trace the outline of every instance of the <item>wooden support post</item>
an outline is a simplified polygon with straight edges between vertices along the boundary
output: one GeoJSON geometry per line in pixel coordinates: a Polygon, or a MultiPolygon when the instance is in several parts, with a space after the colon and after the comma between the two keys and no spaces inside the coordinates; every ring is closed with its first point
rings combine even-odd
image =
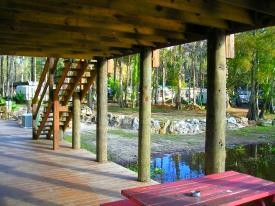
{"type": "Polygon", "coordinates": [[[207,112],[206,131],[205,154],[205,170],[206,174],[217,173],[225,171],[225,159],[226,155],[225,148],[225,134],[226,112],[226,66],[225,43],[225,31],[213,29],[209,34],[208,40],[207,51],[207,58],[208,62],[207,69],[207,84],[207,112]]]}
{"type": "Polygon", "coordinates": [[[73,112],[72,127],[72,148],[75,149],[80,149],[81,145],[80,147],[80,94],[79,92],[75,92],[73,95],[73,112]]]}
{"type": "Polygon", "coordinates": [[[145,182],[150,181],[150,167],[151,145],[151,88],[151,82],[152,60],[151,49],[145,49],[141,52],[140,59],[140,86],[141,90],[140,91],[140,95],[139,122],[139,126],[138,155],[138,181],[145,182]]]}
{"type": "Polygon", "coordinates": [[[32,137],[32,139],[37,139],[37,134],[36,136],[37,129],[36,116],[35,114],[37,110],[37,103],[33,103],[35,104],[32,104],[32,118],[33,116],[32,123],[32,134],[33,132],[32,137]]]}
{"type": "Polygon", "coordinates": [[[59,149],[59,105],[60,107],[58,99],[55,98],[54,100],[53,111],[53,149],[55,150],[59,149]]]}
{"type": "Polygon", "coordinates": [[[108,128],[107,119],[107,60],[99,59],[98,58],[96,67],[97,73],[97,115],[96,136],[96,158],[98,162],[106,162],[107,160],[107,126],[108,128]]]}

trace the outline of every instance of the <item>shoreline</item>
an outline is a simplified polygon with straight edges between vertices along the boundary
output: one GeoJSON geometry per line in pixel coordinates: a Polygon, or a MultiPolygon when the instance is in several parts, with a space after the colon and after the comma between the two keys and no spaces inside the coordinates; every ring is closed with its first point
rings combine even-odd
{"type": "MultiPolygon", "coordinates": [[[[151,155],[153,159],[158,156],[162,156],[166,154],[172,154],[176,153],[187,154],[193,153],[204,152],[205,136],[205,132],[200,134],[186,135],[169,135],[151,134],[151,155]]],[[[137,131],[130,130],[124,129],[112,128],[108,128],[108,151],[110,160],[122,165],[125,165],[137,162],[138,144],[138,135],[137,131]]],[[[227,130],[226,137],[226,147],[231,148],[235,147],[239,145],[258,144],[268,143],[275,144],[275,139],[272,135],[275,131],[275,127],[271,127],[271,132],[249,133],[242,135],[237,133],[241,131],[241,129],[235,130],[227,130]],[[269,138],[270,135],[273,138],[269,138]]],[[[89,124],[81,123],[81,134],[82,142],[91,152],[95,152],[96,136],[95,124],[89,124]]],[[[71,135],[71,130],[65,132],[66,136],[71,135]]]]}

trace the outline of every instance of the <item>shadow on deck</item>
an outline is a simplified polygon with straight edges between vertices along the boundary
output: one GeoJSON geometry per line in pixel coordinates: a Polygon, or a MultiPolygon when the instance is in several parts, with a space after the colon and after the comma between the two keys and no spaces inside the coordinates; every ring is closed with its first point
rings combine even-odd
{"type": "Polygon", "coordinates": [[[72,150],[66,142],[62,143],[59,151],[52,151],[52,140],[31,140],[31,130],[20,128],[16,122],[12,121],[0,121],[0,205],[96,205],[105,202],[121,199],[120,190],[127,188],[147,185],[136,181],[137,178],[135,173],[123,167],[112,162],[101,164],[95,162],[95,155],[85,150],[72,150]]]}

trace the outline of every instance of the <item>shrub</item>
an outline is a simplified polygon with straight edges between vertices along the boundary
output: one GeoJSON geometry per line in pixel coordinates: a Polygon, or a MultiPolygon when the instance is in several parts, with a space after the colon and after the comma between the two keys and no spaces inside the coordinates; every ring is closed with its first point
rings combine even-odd
{"type": "Polygon", "coordinates": [[[14,101],[18,104],[23,104],[25,102],[24,95],[21,91],[17,93],[16,94],[13,98],[13,102],[14,101]]]}
{"type": "Polygon", "coordinates": [[[0,106],[5,106],[5,99],[2,97],[0,97],[0,106]]]}

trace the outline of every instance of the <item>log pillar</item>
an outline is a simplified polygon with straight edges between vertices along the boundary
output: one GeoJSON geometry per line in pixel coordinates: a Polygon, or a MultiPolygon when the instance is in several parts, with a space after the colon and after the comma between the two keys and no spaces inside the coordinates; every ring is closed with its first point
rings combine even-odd
{"type": "Polygon", "coordinates": [[[208,38],[207,49],[207,63],[208,61],[207,70],[207,110],[206,131],[205,154],[205,173],[208,174],[223,172],[225,169],[225,159],[226,155],[225,146],[225,135],[226,113],[226,66],[225,43],[225,31],[213,29],[209,34],[208,38]]]}
{"type": "Polygon", "coordinates": [[[151,49],[146,48],[141,52],[140,57],[140,94],[139,115],[138,148],[138,181],[145,182],[150,181],[150,163],[151,157],[150,159],[151,153],[151,82],[152,60],[151,49]]]}
{"type": "Polygon", "coordinates": [[[37,108],[37,102],[33,104],[32,105],[32,118],[33,116],[32,123],[32,139],[37,139],[36,133],[37,131],[37,125],[35,115],[37,108]]]}
{"type": "Polygon", "coordinates": [[[75,149],[80,149],[80,115],[80,94],[79,92],[75,92],[73,95],[73,110],[72,127],[72,148],[75,149]]]}
{"type": "Polygon", "coordinates": [[[57,98],[54,98],[53,105],[53,149],[55,150],[59,149],[59,126],[60,128],[59,123],[59,110],[60,106],[59,102],[57,98]]]}
{"type": "Polygon", "coordinates": [[[97,89],[97,115],[96,136],[96,158],[98,162],[106,162],[107,160],[107,129],[108,125],[107,120],[107,60],[103,59],[99,59],[98,58],[96,67],[97,73],[97,86],[96,91],[97,89]]]}

